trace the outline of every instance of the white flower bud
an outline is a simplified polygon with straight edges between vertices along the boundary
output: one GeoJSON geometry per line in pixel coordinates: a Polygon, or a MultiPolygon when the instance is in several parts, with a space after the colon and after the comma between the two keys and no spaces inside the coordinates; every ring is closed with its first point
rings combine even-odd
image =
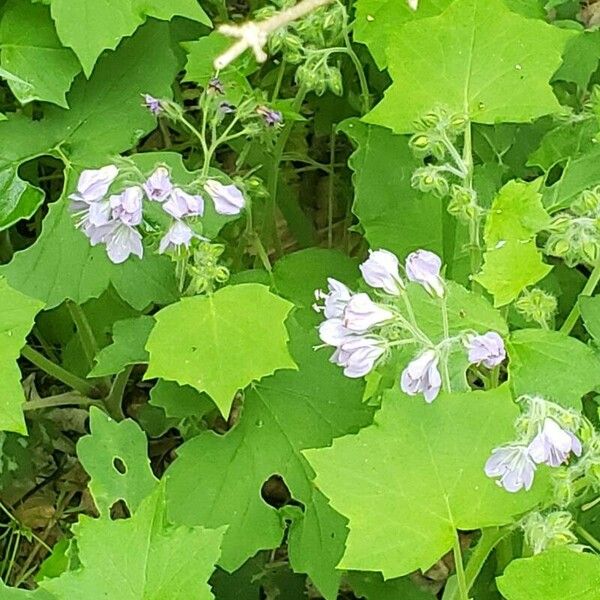
{"type": "Polygon", "coordinates": [[[112,164],[98,169],[90,169],[82,171],[78,180],[76,193],[69,196],[72,200],[88,203],[95,202],[103,198],[106,194],[110,186],[116,178],[118,174],[118,168],[112,164]]]}
{"type": "Polygon", "coordinates": [[[399,274],[399,263],[397,257],[387,250],[382,249],[374,251],[369,251],[369,258],[359,266],[364,279],[367,284],[374,288],[379,288],[392,295],[399,295],[404,286],[399,274]]]}
{"type": "Polygon", "coordinates": [[[326,318],[342,318],[345,307],[352,296],[352,293],[346,285],[332,278],[327,279],[329,291],[327,294],[321,290],[315,290],[315,298],[318,300],[324,300],[324,307],[316,304],[312,307],[318,312],[323,311],[326,318]]]}
{"type": "Polygon", "coordinates": [[[468,359],[470,364],[481,364],[490,369],[502,363],[506,357],[506,353],[502,337],[493,330],[482,335],[470,336],[467,341],[468,359]]]}
{"type": "Polygon", "coordinates": [[[340,318],[331,318],[319,324],[319,337],[325,344],[338,347],[346,341],[353,338],[354,336],[353,332],[346,328],[340,318]]]}
{"type": "Polygon", "coordinates": [[[339,346],[331,358],[331,361],[344,368],[344,375],[351,378],[359,378],[369,373],[374,367],[376,361],[384,354],[385,350],[384,342],[376,338],[356,336],[348,339],[339,346]]]}
{"type": "Polygon", "coordinates": [[[412,253],[407,257],[405,267],[407,276],[409,280],[420,284],[426,289],[428,293],[434,296],[443,297],[445,290],[443,281],[439,274],[441,269],[442,263],[440,257],[435,254],[426,250],[419,250],[412,253]]]}
{"type": "Polygon", "coordinates": [[[580,441],[572,432],[562,429],[552,418],[545,418],[542,428],[529,445],[529,454],[536,464],[544,463],[552,467],[557,467],[566,462],[570,453],[573,452],[576,456],[580,456],[582,452],[582,446],[580,441]]]}
{"type": "Polygon", "coordinates": [[[393,318],[392,312],[374,303],[366,293],[359,293],[351,297],[346,306],[343,317],[343,325],[350,330],[357,333],[364,333],[374,326],[385,322],[393,318]]]}
{"type": "Polygon", "coordinates": [[[234,184],[224,185],[216,180],[208,180],[204,186],[205,191],[210,195],[214,203],[215,209],[218,214],[227,215],[238,215],[245,206],[245,199],[241,191],[234,184]]]}

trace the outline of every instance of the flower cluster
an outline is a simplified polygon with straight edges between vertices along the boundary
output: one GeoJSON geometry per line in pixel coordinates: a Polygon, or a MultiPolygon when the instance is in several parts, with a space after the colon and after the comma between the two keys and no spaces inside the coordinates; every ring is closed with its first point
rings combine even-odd
{"type": "MultiPolygon", "coordinates": [[[[419,349],[400,376],[400,387],[408,395],[422,395],[427,402],[432,402],[438,395],[443,384],[440,369],[448,359],[448,347],[455,342],[462,342],[466,348],[470,364],[493,368],[500,364],[506,357],[502,338],[495,332],[488,332],[482,335],[467,331],[458,336],[442,340],[439,344],[434,344],[419,327],[406,292],[407,283],[400,274],[400,265],[397,257],[389,251],[381,249],[369,253],[369,258],[359,266],[364,282],[373,289],[377,297],[375,302],[367,292],[355,293],[342,283],[330,277],[327,292],[317,290],[314,295],[323,304],[315,304],[314,309],[323,313],[326,319],[319,325],[319,334],[323,344],[336,348],[330,360],[343,368],[347,377],[361,377],[369,373],[380,360],[385,360],[393,347],[415,344],[419,349]]],[[[445,308],[446,285],[441,275],[442,261],[435,253],[418,249],[407,257],[404,267],[405,279],[420,285],[445,308]]]]}
{"type": "Polygon", "coordinates": [[[592,189],[583,191],[571,204],[568,211],[562,212],[555,217],[548,228],[550,234],[547,240],[545,250],[547,254],[563,258],[567,265],[571,267],[581,263],[595,265],[600,257],[600,185],[592,189]]]}
{"type": "MultiPolygon", "coordinates": [[[[159,244],[159,253],[176,250],[183,247],[187,248],[197,235],[187,221],[191,218],[201,217],[204,213],[205,200],[202,195],[190,193],[173,183],[168,168],[159,165],[143,182],[135,181],[126,173],[120,174],[117,166],[110,165],[97,169],[82,170],[74,193],[69,196],[72,202],[70,207],[76,218],[76,226],[82,230],[93,245],[104,244],[110,260],[118,265],[133,255],[143,258],[142,234],[144,221],[144,201],[160,205],[169,224],[159,244]],[[122,181],[118,193],[108,193],[117,181],[122,181]]],[[[216,212],[223,215],[238,215],[246,204],[241,191],[235,185],[225,185],[215,180],[206,180],[203,187],[208,196],[212,199],[216,212]]]]}
{"type": "Polygon", "coordinates": [[[554,511],[544,515],[538,512],[534,512],[528,515],[521,521],[520,525],[524,533],[526,542],[534,554],[538,554],[553,547],[564,546],[576,551],[582,551],[585,547],[577,543],[578,539],[572,530],[575,526],[575,522],[571,513],[564,511],[554,511]]]}
{"type": "Polygon", "coordinates": [[[582,443],[576,435],[581,423],[581,415],[575,411],[567,409],[538,397],[523,396],[520,400],[526,407],[525,412],[517,419],[516,430],[520,434],[516,441],[494,449],[485,466],[485,472],[489,477],[498,478],[497,483],[509,492],[516,492],[523,488],[528,491],[532,486],[537,465],[544,464],[556,468],[566,463],[572,453],[579,457],[582,453],[582,443]]]}

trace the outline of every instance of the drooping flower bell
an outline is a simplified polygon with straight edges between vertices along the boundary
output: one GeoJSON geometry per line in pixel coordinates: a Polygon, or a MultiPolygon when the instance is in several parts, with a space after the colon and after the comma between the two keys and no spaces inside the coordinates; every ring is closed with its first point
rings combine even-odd
{"type": "Polygon", "coordinates": [[[544,463],[552,467],[558,467],[566,462],[571,452],[577,456],[580,456],[582,452],[582,446],[580,440],[571,432],[562,428],[554,419],[547,417],[544,421],[542,428],[529,445],[529,453],[533,461],[538,464],[544,463]]]}
{"type": "Polygon", "coordinates": [[[327,278],[329,292],[326,293],[321,290],[315,290],[315,298],[318,300],[324,300],[324,305],[322,306],[315,303],[313,307],[316,312],[323,312],[327,319],[336,318],[342,318],[345,307],[352,296],[352,293],[346,285],[333,278],[327,278]]]}
{"type": "Polygon", "coordinates": [[[360,268],[364,281],[373,288],[382,289],[389,294],[398,296],[405,285],[399,275],[399,262],[396,256],[392,253],[383,249],[374,251],[369,251],[369,258],[360,265],[360,268]]]}
{"type": "Polygon", "coordinates": [[[351,378],[358,378],[367,375],[374,367],[376,362],[385,352],[385,343],[381,340],[368,336],[356,336],[345,341],[338,347],[330,360],[340,366],[344,367],[344,375],[351,378]]]}
{"type": "Polygon", "coordinates": [[[482,335],[473,335],[469,337],[466,344],[468,352],[468,357],[469,363],[478,365],[482,364],[487,368],[491,369],[502,363],[506,357],[506,353],[504,343],[502,337],[493,330],[482,335]]]}
{"type": "Polygon", "coordinates": [[[350,330],[357,333],[363,333],[375,326],[383,323],[393,318],[392,312],[374,303],[366,293],[359,293],[352,296],[345,307],[343,315],[343,325],[350,330]]]}
{"type": "Polygon", "coordinates": [[[165,211],[176,219],[181,219],[188,216],[202,216],[204,212],[204,199],[199,195],[192,195],[187,193],[179,188],[174,188],[171,193],[169,199],[161,205],[165,211]]]}
{"type": "Polygon", "coordinates": [[[161,166],[155,169],[155,170],[146,181],[143,186],[147,196],[151,201],[163,202],[168,199],[173,189],[173,185],[171,181],[170,174],[167,168],[161,166]]]}
{"type": "Polygon", "coordinates": [[[322,322],[319,326],[319,337],[325,344],[336,347],[341,346],[344,342],[354,338],[355,334],[344,325],[341,318],[331,318],[322,322]]]}
{"type": "Polygon", "coordinates": [[[283,123],[283,116],[281,112],[269,108],[265,106],[261,106],[256,109],[256,112],[261,115],[265,123],[269,127],[275,127],[283,123]]]}
{"type": "Polygon", "coordinates": [[[162,113],[164,109],[163,109],[161,101],[149,94],[143,94],[144,101],[144,105],[154,116],[158,116],[162,113]]]}
{"type": "Polygon", "coordinates": [[[485,464],[485,472],[487,476],[492,478],[499,477],[497,484],[510,492],[517,492],[521,489],[529,490],[532,486],[536,469],[536,465],[529,453],[529,449],[526,445],[518,444],[510,444],[493,450],[492,454],[485,464]]]}
{"type": "Polygon", "coordinates": [[[162,239],[159,245],[159,253],[162,254],[168,251],[174,251],[179,249],[182,247],[189,248],[191,241],[195,236],[193,230],[187,225],[181,221],[178,220],[173,222],[169,229],[162,239]]]}
{"type": "Polygon", "coordinates": [[[444,282],[440,275],[442,263],[440,257],[430,251],[424,250],[417,250],[407,257],[405,266],[406,274],[409,280],[418,283],[424,287],[430,295],[434,296],[443,297],[445,290],[444,282]]]}
{"type": "Polygon", "coordinates": [[[409,363],[402,373],[400,383],[402,391],[409,395],[414,396],[420,393],[424,396],[426,402],[430,403],[438,396],[442,383],[441,375],[438,368],[439,358],[435,350],[430,349],[424,352],[409,363]]]}
{"type": "Polygon", "coordinates": [[[204,184],[204,188],[214,202],[215,209],[217,213],[230,216],[239,214],[245,206],[245,199],[241,191],[234,184],[225,185],[216,180],[209,180],[204,184]]]}
{"type": "Polygon", "coordinates": [[[88,169],[81,172],[77,184],[76,192],[68,197],[75,202],[82,202],[88,204],[102,199],[107,193],[110,186],[114,181],[118,175],[118,168],[113,165],[108,165],[99,169],[88,169]]]}

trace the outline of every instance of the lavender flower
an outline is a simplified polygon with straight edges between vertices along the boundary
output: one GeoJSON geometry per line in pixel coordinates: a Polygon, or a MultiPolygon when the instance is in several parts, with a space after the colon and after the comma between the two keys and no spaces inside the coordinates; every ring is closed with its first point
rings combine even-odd
{"type": "Polygon", "coordinates": [[[118,168],[112,164],[98,169],[90,169],[82,171],[79,177],[77,184],[76,192],[68,197],[75,202],[89,204],[101,200],[106,194],[110,186],[114,181],[118,175],[118,168]]]}
{"type": "Polygon", "coordinates": [[[106,248],[109,259],[116,264],[124,263],[132,253],[141,259],[143,255],[142,237],[136,229],[119,221],[114,221],[106,226],[107,230],[102,237],[102,242],[106,244],[106,248]]]}
{"type": "Polygon", "coordinates": [[[137,186],[132,186],[127,188],[119,194],[110,196],[109,203],[111,210],[111,215],[113,219],[121,221],[124,225],[134,226],[139,225],[142,221],[142,213],[143,191],[141,187],[137,186]]]}
{"type": "Polygon", "coordinates": [[[439,358],[437,354],[434,350],[427,350],[415,359],[411,361],[402,373],[400,383],[402,391],[409,395],[413,396],[422,393],[426,401],[430,403],[436,398],[440,391],[442,382],[440,373],[438,367],[439,358]]]}
{"type": "Polygon", "coordinates": [[[178,188],[174,188],[169,198],[162,206],[165,212],[178,219],[188,216],[202,216],[204,212],[204,199],[199,195],[191,195],[178,188]]]}
{"type": "Polygon", "coordinates": [[[256,109],[257,113],[263,117],[263,119],[267,126],[274,127],[280,125],[283,121],[283,116],[281,112],[271,109],[265,106],[261,106],[256,109]]]}
{"type": "Polygon", "coordinates": [[[143,185],[144,190],[148,198],[152,201],[164,202],[168,198],[172,191],[173,187],[168,169],[164,167],[158,167],[150,176],[143,185]]]}
{"type": "Polygon", "coordinates": [[[224,83],[218,78],[213,76],[208,83],[207,87],[207,91],[214,94],[223,95],[225,92],[224,83]]]}
{"type": "Polygon", "coordinates": [[[208,180],[204,186],[205,191],[210,195],[214,203],[216,212],[220,214],[229,216],[239,214],[245,205],[245,199],[241,191],[234,184],[224,185],[216,180],[208,180]]]}
{"type": "Polygon", "coordinates": [[[389,294],[394,295],[399,295],[404,286],[399,274],[399,263],[397,257],[387,250],[382,249],[374,251],[369,251],[369,258],[359,266],[364,279],[367,284],[374,288],[380,288],[389,294]]]}
{"type": "Polygon", "coordinates": [[[536,466],[531,457],[527,446],[516,444],[512,444],[494,449],[485,466],[485,472],[488,477],[498,477],[501,479],[496,483],[510,492],[516,492],[523,488],[527,491],[532,487],[536,466]]]}
{"type": "Polygon", "coordinates": [[[149,94],[143,94],[144,101],[144,105],[153,115],[158,116],[163,112],[163,108],[160,100],[154,97],[149,94]]]}
{"type": "Polygon", "coordinates": [[[319,329],[319,337],[325,344],[337,347],[341,346],[344,342],[354,338],[355,336],[353,332],[346,328],[340,318],[330,318],[320,324],[319,329]]]}
{"type": "Polygon", "coordinates": [[[502,363],[506,357],[506,353],[502,337],[493,330],[482,335],[470,336],[467,341],[468,359],[470,364],[482,364],[487,368],[491,369],[502,363]]]}
{"type": "Polygon", "coordinates": [[[383,342],[373,337],[353,337],[343,342],[336,350],[330,360],[340,366],[344,367],[344,375],[351,378],[359,378],[369,373],[373,368],[376,361],[385,353],[385,346],[383,342]]]}
{"type": "Polygon", "coordinates": [[[225,101],[221,101],[218,107],[219,112],[224,115],[233,113],[236,111],[236,107],[230,103],[225,101]]]}
{"type": "Polygon", "coordinates": [[[321,290],[315,290],[315,298],[318,300],[324,300],[324,307],[314,303],[313,307],[316,312],[323,311],[326,318],[342,318],[345,307],[353,294],[346,285],[332,278],[327,279],[329,291],[327,294],[321,290]]]}
{"type": "Polygon", "coordinates": [[[393,318],[393,313],[386,309],[374,303],[366,293],[360,293],[352,296],[345,307],[343,317],[343,325],[350,330],[357,333],[363,333],[374,326],[385,322],[393,318]]]}
{"type": "Polygon", "coordinates": [[[570,453],[573,452],[576,456],[580,456],[582,452],[582,446],[580,440],[571,432],[563,429],[551,418],[545,418],[542,428],[529,445],[528,450],[531,458],[536,464],[544,463],[552,467],[557,467],[566,462],[570,453]]]}
{"type": "Polygon", "coordinates": [[[405,267],[407,276],[409,280],[420,284],[426,289],[429,294],[440,297],[444,296],[444,283],[439,274],[442,264],[441,259],[435,254],[426,250],[419,250],[412,253],[407,257],[405,267]]]}
{"type": "Polygon", "coordinates": [[[178,250],[182,246],[189,247],[191,241],[195,236],[193,230],[186,224],[180,221],[175,221],[162,239],[159,246],[159,253],[162,254],[168,251],[178,250]]]}

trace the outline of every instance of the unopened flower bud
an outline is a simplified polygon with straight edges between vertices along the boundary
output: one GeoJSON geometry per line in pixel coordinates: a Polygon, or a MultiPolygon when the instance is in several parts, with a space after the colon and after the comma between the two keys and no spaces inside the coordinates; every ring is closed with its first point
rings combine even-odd
{"type": "Polygon", "coordinates": [[[414,172],[411,178],[411,186],[423,192],[431,192],[439,197],[443,197],[447,195],[449,191],[449,184],[447,180],[436,167],[429,166],[419,168],[414,172]]]}
{"type": "Polygon", "coordinates": [[[442,297],[445,292],[444,282],[440,275],[442,263],[440,257],[430,251],[424,250],[419,250],[410,254],[406,259],[405,268],[406,274],[409,280],[418,283],[424,287],[430,295],[435,296],[442,297]]]}
{"type": "Polygon", "coordinates": [[[400,384],[402,391],[409,395],[413,396],[422,393],[427,403],[431,403],[438,395],[442,384],[441,375],[438,368],[439,358],[435,350],[427,350],[416,358],[412,360],[404,370],[401,376],[400,384]]]}
{"type": "Polygon", "coordinates": [[[382,289],[389,294],[398,296],[405,285],[399,275],[399,262],[396,256],[392,253],[386,250],[381,249],[374,251],[369,251],[369,258],[360,265],[361,272],[366,283],[372,287],[382,289]]]}
{"type": "Polygon", "coordinates": [[[555,296],[539,288],[534,288],[524,292],[521,296],[515,303],[515,308],[525,319],[536,322],[543,326],[549,324],[557,310],[557,301],[555,296]]]}
{"type": "Polygon", "coordinates": [[[374,327],[392,319],[394,314],[386,309],[374,303],[366,293],[358,293],[351,297],[345,308],[343,318],[343,325],[351,331],[359,333],[363,333],[374,327]]]}

